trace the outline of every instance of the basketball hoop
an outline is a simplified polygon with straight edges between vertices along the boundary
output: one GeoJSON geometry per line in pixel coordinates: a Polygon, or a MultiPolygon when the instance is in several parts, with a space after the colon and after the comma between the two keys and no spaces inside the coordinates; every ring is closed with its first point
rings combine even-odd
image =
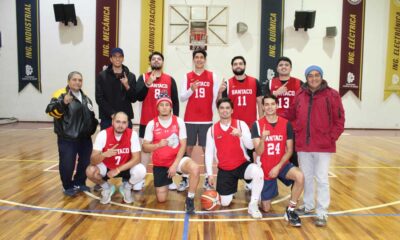
{"type": "Polygon", "coordinates": [[[205,51],[207,48],[207,42],[206,27],[206,23],[202,22],[192,22],[191,26],[190,37],[190,50],[204,49],[205,51]]]}

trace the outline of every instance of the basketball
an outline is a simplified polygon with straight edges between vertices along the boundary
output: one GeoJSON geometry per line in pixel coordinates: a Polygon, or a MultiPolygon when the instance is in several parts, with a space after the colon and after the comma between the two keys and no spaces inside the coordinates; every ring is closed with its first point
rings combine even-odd
{"type": "Polygon", "coordinates": [[[211,211],[219,209],[219,208],[221,205],[221,201],[220,196],[216,190],[205,190],[201,196],[201,205],[203,210],[211,211]]]}

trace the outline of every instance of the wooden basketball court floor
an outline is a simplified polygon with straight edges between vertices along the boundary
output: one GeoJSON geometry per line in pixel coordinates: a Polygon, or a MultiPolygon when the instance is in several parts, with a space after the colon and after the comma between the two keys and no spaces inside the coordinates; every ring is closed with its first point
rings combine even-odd
{"type": "MultiPolygon", "coordinates": [[[[330,173],[331,199],[330,214],[327,227],[318,228],[314,225],[312,216],[302,217],[302,228],[291,228],[283,218],[283,213],[289,197],[289,189],[279,185],[280,195],[274,199],[273,212],[264,215],[263,220],[252,220],[247,213],[247,200],[249,196],[241,182],[232,206],[215,212],[204,212],[200,210],[200,201],[196,199],[197,214],[189,216],[183,213],[185,193],[170,192],[168,202],[164,204],[156,203],[154,192],[152,174],[147,174],[144,192],[134,192],[135,204],[123,204],[120,194],[116,193],[110,205],[101,205],[98,201],[99,192],[81,193],[72,199],[63,195],[57,169],[58,156],[56,138],[49,123],[15,123],[0,126],[0,239],[400,239],[400,131],[373,131],[347,130],[338,143],[338,150],[331,163],[330,173]]],[[[201,151],[196,148],[196,161],[200,162],[201,151]]],[[[200,196],[202,191],[200,185],[195,196],[200,196]]],[[[121,180],[113,180],[118,185],[121,180]]],[[[179,183],[179,176],[174,180],[179,183]]],[[[88,186],[94,186],[88,181],[88,186]]]]}

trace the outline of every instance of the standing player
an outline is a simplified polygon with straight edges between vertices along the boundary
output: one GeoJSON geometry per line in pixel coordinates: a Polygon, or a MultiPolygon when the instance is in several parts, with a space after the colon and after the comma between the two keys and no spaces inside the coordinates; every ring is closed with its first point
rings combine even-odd
{"type": "MultiPolygon", "coordinates": [[[[272,94],[278,98],[278,106],[277,112],[278,116],[282,116],[283,112],[288,109],[294,98],[296,93],[301,87],[303,83],[302,81],[296,78],[290,76],[292,68],[292,63],[290,59],[286,57],[280,57],[277,62],[276,70],[279,76],[272,79],[267,83],[265,91],[266,94],[272,94]]],[[[298,167],[298,163],[297,152],[293,151],[292,157],[290,158],[290,162],[294,164],[294,165],[298,167]]],[[[293,137],[293,141],[295,141],[294,136],[293,137]]],[[[292,121],[293,128],[294,126],[292,121]]]]}
{"type": "Polygon", "coordinates": [[[162,203],[167,200],[168,192],[168,187],[172,182],[172,178],[178,173],[189,175],[190,185],[185,203],[186,212],[190,214],[194,213],[194,201],[195,193],[199,180],[199,167],[191,158],[184,156],[186,145],[186,130],[185,125],[182,119],[172,114],[172,101],[168,96],[160,95],[160,98],[157,100],[156,105],[159,115],[149,122],[146,127],[142,150],[148,153],[152,153],[154,184],[156,192],[157,201],[162,203]]]}
{"type": "Polygon", "coordinates": [[[261,166],[264,172],[264,187],[261,195],[262,203],[262,209],[267,213],[271,208],[271,199],[278,194],[277,178],[283,183],[288,186],[294,182],[290,201],[285,213],[285,219],[293,226],[301,226],[301,220],[295,212],[297,202],[303,190],[304,182],[304,177],[301,170],[288,161],[293,151],[292,128],[290,123],[285,119],[277,116],[277,98],[273,95],[266,95],[263,99],[263,104],[265,116],[254,123],[252,130],[252,137],[256,152],[260,157],[261,166]]]}
{"type": "MultiPolygon", "coordinates": [[[[153,52],[149,57],[150,65],[152,71],[142,75],[138,78],[137,87],[137,100],[142,102],[140,123],[139,130],[139,138],[142,140],[144,136],[146,125],[153,119],[159,115],[156,108],[156,102],[160,95],[163,94],[170,96],[173,104],[173,114],[177,116],[179,115],[179,104],[177,87],[174,79],[169,75],[163,72],[164,56],[159,52],[153,52]]],[[[144,165],[147,166],[150,160],[150,155],[142,152],[141,160],[144,165]]],[[[134,190],[141,190],[144,185],[144,181],[134,186],[134,190]]],[[[170,187],[171,190],[176,189],[176,186],[173,182],[170,187]]]]}
{"type": "Polygon", "coordinates": [[[258,203],[263,186],[263,172],[261,168],[254,163],[249,163],[249,157],[246,152],[245,148],[254,148],[251,138],[250,131],[246,123],[243,121],[232,118],[234,103],[228,98],[222,98],[217,101],[217,109],[221,120],[208,129],[207,135],[206,150],[205,156],[206,168],[210,185],[214,186],[215,182],[212,166],[214,157],[218,163],[218,171],[216,188],[221,197],[221,206],[228,206],[232,201],[234,193],[236,193],[239,179],[252,180],[252,185],[251,199],[248,207],[248,213],[254,218],[262,218],[262,215],[258,207],[258,203]]]}
{"type": "Polygon", "coordinates": [[[89,179],[102,187],[100,203],[105,204],[109,203],[115,191],[115,186],[107,182],[108,178],[123,177],[123,184],[118,188],[126,203],[133,203],[132,191],[132,185],[144,179],[146,172],[145,168],[140,162],[140,143],[136,132],[128,128],[129,117],[123,112],[118,112],[113,117],[112,122],[112,126],[100,132],[96,137],[91,158],[91,165],[87,168],[86,173],[89,179]],[[124,179],[130,179],[127,181],[124,179]]]}
{"type": "Polygon", "coordinates": [[[231,99],[234,105],[235,112],[234,110],[232,117],[243,121],[247,124],[249,129],[255,121],[263,116],[262,109],[262,91],[259,82],[256,78],[249,76],[245,74],[246,64],[244,57],[240,56],[235,56],[231,61],[232,70],[235,75],[227,81],[222,83],[219,89],[219,94],[218,98],[227,97],[231,99]]]}
{"type": "MultiPolygon", "coordinates": [[[[193,147],[197,144],[202,147],[204,153],[206,141],[206,134],[208,129],[212,124],[214,104],[216,100],[218,92],[218,85],[216,82],[216,78],[215,74],[205,69],[207,54],[204,49],[194,50],[192,56],[195,69],[185,75],[181,90],[180,100],[183,102],[187,101],[187,104],[184,119],[187,131],[187,145],[186,152],[188,156],[192,156],[193,147]]],[[[186,178],[183,179],[178,188],[178,191],[183,191],[189,186],[186,178]]],[[[203,187],[207,189],[211,189],[206,176],[203,187]]]]}

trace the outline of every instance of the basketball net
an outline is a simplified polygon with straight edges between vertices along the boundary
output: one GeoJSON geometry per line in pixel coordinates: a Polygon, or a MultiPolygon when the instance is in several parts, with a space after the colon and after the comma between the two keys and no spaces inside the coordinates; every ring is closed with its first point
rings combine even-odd
{"type": "Polygon", "coordinates": [[[205,51],[207,48],[206,44],[207,42],[207,37],[205,32],[203,31],[192,31],[190,37],[190,50],[204,49],[205,51]]]}

